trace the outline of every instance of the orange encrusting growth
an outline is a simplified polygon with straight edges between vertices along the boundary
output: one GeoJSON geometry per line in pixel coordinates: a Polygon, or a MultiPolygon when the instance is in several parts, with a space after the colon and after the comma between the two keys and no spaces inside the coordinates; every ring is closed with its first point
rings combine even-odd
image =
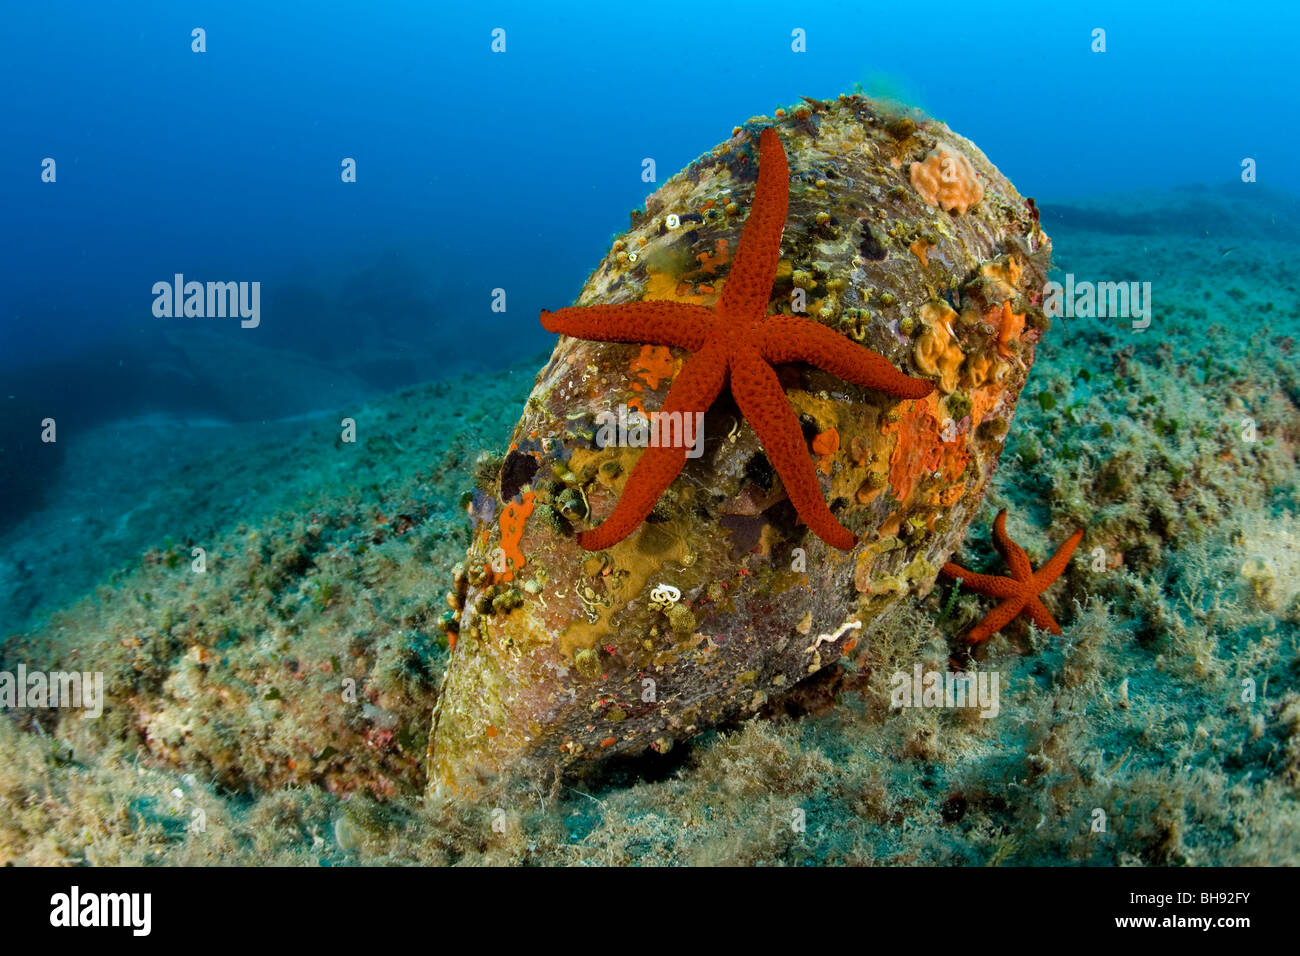
{"type": "MultiPolygon", "coordinates": [[[[657,389],[663,380],[672,378],[675,368],[674,361],[670,350],[666,346],[650,345],[643,345],[638,355],[631,362],[630,369],[633,374],[639,377],[641,381],[631,383],[631,389],[639,393],[646,387],[657,389]]],[[[628,400],[628,410],[638,410],[648,415],[639,395],[628,400]]]]}
{"type": "MultiPolygon", "coordinates": [[[[693,353],[677,374],[664,401],[662,412],[706,412],[727,382],[741,412],[756,433],[798,514],[813,532],[833,547],[849,551],[857,541],[827,508],[801,428],[772,366],[793,361],[809,363],[852,383],[902,398],[921,398],[933,391],[933,384],[898,372],[884,357],[805,317],[767,316],[788,207],[789,169],[785,151],[774,129],[768,127],[761,132],[759,172],[752,208],[746,221],[722,293],[713,307],[664,301],[566,308],[540,314],[546,330],[604,342],[630,342],[681,347],[693,353]]],[[[657,446],[646,449],[636,463],[616,507],[601,526],[580,534],[579,543],[587,550],[603,550],[623,539],[638,527],[686,463],[686,447],[657,446]]]]}
{"type": "Polygon", "coordinates": [[[986,320],[994,324],[997,331],[997,350],[999,355],[1004,358],[1009,358],[1011,353],[1008,347],[1011,342],[1016,340],[1023,332],[1025,324],[1025,313],[1012,313],[1010,299],[1000,306],[989,311],[985,316],[986,320]]]}
{"type": "Polygon", "coordinates": [[[901,403],[899,410],[901,414],[896,422],[885,423],[881,430],[883,434],[897,434],[897,442],[890,458],[889,482],[898,501],[904,504],[908,503],[916,486],[923,477],[934,472],[942,460],[943,452],[938,423],[933,414],[933,407],[925,401],[901,403]]]}
{"type": "Polygon", "coordinates": [[[918,239],[909,245],[909,249],[922,265],[923,268],[928,266],[928,255],[932,244],[923,239],[918,239]]]}
{"type": "Polygon", "coordinates": [[[982,199],[984,191],[977,172],[965,156],[944,145],[940,145],[930,152],[922,162],[913,162],[909,169],[911,183],[923,200],[929,205],[938,206],[948,212],[955,211],[962,215],[982,199]]]}
{"type": "MultiPolygon", "coordinates": [[[[674,363],[670,350],[663,346],[644,345],[632,364],[632,371],[643,379],[645,385],[652,389],[657,389],[662,380],[671,378],[674,372],[674,363]]],[[[640,390],[638,383],[632,387],[636,390],[640,390]]]]}
{"type": "Polygon", "coordinates": [[[993,538],[995,546],[1006,562],[1011,572],[1010,576],[985,575],[969,571],[952,562],[946,563],[940,572],[947,578],[960,578],[964,586],[981,594],[999,598],[1001,602],[968,633],[967,640],[970,644],[980,643],[1024,613],[1040,628],[1059,635],[1062,630],[1038,596],[1062,574],[1084,533],[1082,529],[1076,531],[1041,568],[1034,572],[1026,553],[1008,537],[1005,527],[1006,509],[998,512],[993,528],[993,538]]]}
{"type": "Polygon", "coordinates": [[[501,548],[506,562],[506,570],[496,576],[496,580],[506,582],[513,581],[515,572],[521,570],[526,563],[526,559],[519,547],[527,520],[533,511],[535,494],[531,490],[522,494],[520,503],[510,503],[503,509],[500,519],[501,548]]]}
{"type": "Polygon", "coordinates": [[[823,474],[830,475],[832,470],[833,459],[840,446],[840,437],[835,427],[814,436],[811,445],[812,451],[819,459],[818,466],[823,474]]]}
{"type": "Polygon", "coordinates": [[[705,252],[700,253],[697,257],[703,271],[711,275],[715,273],[716,269],[727,262],[728,256],[728,240],[719,238],[715,244],[716,255],[705,252]]]}
{"type": "Polygon", "coordinates": [[[964,493],[968,484],[962,479],[973,456],[964,437],[959,432],[947,437],[946,426],[940,426],[941,402],[936,393],[922,399],[899,404],[897,421],[884,423],[881,433],[895,438],[893,449],[890,453],[888,479],[896,499],[904,507],[918,503],[928,506],[951,507],[964,493]],[[929,488],[925,496],[917,497],[915,493],[926,478],[938,478],[938,484],[929,488]]]}

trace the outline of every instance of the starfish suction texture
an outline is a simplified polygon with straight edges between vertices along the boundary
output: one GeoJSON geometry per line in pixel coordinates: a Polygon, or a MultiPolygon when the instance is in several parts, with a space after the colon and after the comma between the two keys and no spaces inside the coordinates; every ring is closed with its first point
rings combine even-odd
{"type": "Polygon", "coordinates": [[[1038,596],[1061,575],[1084,534],[1083,530],[1076,531],[1040,569],[1033,571],[1027,553],[1008,538],[1005,527],[1006,512],[1004,508],[998,514],[993,525],[993,541],[1011,570],[1011,577],[979,574],[969,571],[951,562],[946,563],[940,572],[947,578],[960,578],[965,586],[978,593],[998,598],[1002,601],[967,634],[968,643],[980,643],[1005,626],[1022,613],[1027,614],[1036,626],[1059,635],[1062,630],[1038,596]]]}
{"type": "MultiPolygon", "coordinates": [[[[715,307],[660,301],[564,308],[540,314],[546,330],[589,340],[683,347],[692,353],[670,385],[661,413],[706,412],[727,382],[741,412],[757,434],[797,513],[813,532],[833,547],[849,551],[857,540],[832,514],[824,499],[800,425],[771,366],[795,361],[811,364],[852,383],[902,398],[922,398],[933,390],[932,383],[899,373],[884,357],[807,318],[766,314],[778,263],[788,204],[789,170],[785,151],[775,131],[768,127],[761,132],[759,173],[752,209],[744,226],[732,266],[715,307]]],[[[681,443],[647,448],[639,458],[612,513],[598,528],[582,532],[578,541],[587,551],[607,548],[631,534],[646,517],[685,464],[687,448],[681,443]]]]}

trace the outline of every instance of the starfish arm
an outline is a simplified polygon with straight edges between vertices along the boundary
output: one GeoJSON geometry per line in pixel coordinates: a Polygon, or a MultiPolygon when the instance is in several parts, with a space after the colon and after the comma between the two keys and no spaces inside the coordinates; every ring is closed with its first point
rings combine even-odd
{"type": "Polygon", "coordinates": [[[1024,582],[1030,580],[1033,574],[1032,566],[1026,552],[1012,541],[1006,531],[1005,525],[1007,512],[1002,508],[996,517],[993,527],[993,539],[995,546],[1007,563],[1015,580],[1024,582]]]}
{"type": "Polygon", "coordinates": [[[967,589],[988,596],[1006,599],[1016,596],[1019,592],[1014,580],[1005,576],[978,574],[948,561],[940,571],[945,577],[962,579],[962,586],[967,589]]]}
{"type": "MultiPolygon", "coordinates": [[[[652,511],[660,496],[682,470],[689,450],[682,441],[672,445],[653,446],[644,450],[633,468],[615,508],[604,522],[596,528],[582,532],[579,538],[580,546],[589,551],[605,550],[630,535],[652,511]]],[[[660,412],[706,412],[722,388],[726,374],[726,365],[721,356],[707,348],[688,359],[674,379],[660,412]]]]}
{"type": "Polygon", "coordinates": [[[555,312],[541,311],[541,323],[547,331],[584,339],[608,342],[622,342],[680,347],[692,351],[700,350],[714,318],[712,311],[704,306],[666,301],[644,301],[631,303],[561,308],[555,312]]]}
{"type": "Polygon", "coordinates": [[[762,315],[766,312],[780,254],[780,241],[788,210],[789,169],[784,149],[776,132],[770,127],[763,130],[760,137],[759,172],[751,209],[743,228],[736,252],[717,306],[718,313],[734,320],[762,315]]]}
{"type": "Polygon", "coordinates": [[[1012,598],[1003,601],[992,610],[976,625],[969,632],[966,639],[970,644],[980,643],[1007,625],[1021,613],[1025,603],[1023,598],[1012,598]]]}
{"type": "Polygon", "coordinates": [[[806,318],[786,316],[774,316],[767,319],[760,328],[760,352],[766,360],[774,364],[796,361],[808,363],[859,386],[875,389],[899,398],[918,399],[930,394],[935,389],[932,382],[902,374],[882,355],[855,343],[829,328],[806,318]]]}
{"type": "Polygon", "coordinates": [[[824,499],[803,433],[774,371],[763,363],[753,359],[731,370],[732,393],[743,415],[759,437],[769,460],[781,478],[787,495],[801,518],[818,537],[835,548],[848,552],[856,543],[856,537],[841,525],[831,512],[824,499]]]}
{"type": "Polygon", "coordinates": [[[1064,542],[1047,562],[1034,573],[1033,578],[1036,589],[1042,591],[1060,576],[1068,565],[1073,553],[1083,537],[1084,531],[1080,528],[1064,542]]]}
{"type": "Polygon", "coordinates": [[[1033,597],[1025,604],[1024,611],[1031,619],[1037,627],[1059,635],[1062,631],[1058,623],[1038,597],[1033,597]]]}

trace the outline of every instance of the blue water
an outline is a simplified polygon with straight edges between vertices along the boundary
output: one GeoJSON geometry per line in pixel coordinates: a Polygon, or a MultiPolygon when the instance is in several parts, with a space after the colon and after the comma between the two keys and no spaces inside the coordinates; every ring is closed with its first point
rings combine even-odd
{"type": "Polygon", "coordinates": [[[330,408],[360,386],[379,392],[469,366],[493,367],[546,346],[537,311],[565,305],[655,183],[642,181],[642,159],[654,158],[661,181],[728,135],[733,125],[806,96],[830,97],[859,85],[922,108],[973,140],[1023,193],[1043,200],[1180,184],[1237,182],[1243,157],[1256,159],[1260,182],[1290,189],[1299,145],[1292,49],[1300,16],[1292,4],[1235,5],[1092,3],[1054,12],[1045,4],[685,4],[495,5],[481,12],[428,3],[49,3],[8,5],[0,32],[0,384],[11,473],[17,432],[30,441],[31,421],[53,407],[67,433],[116,417],[166,409],[236,420],[330,408]],[[260,326],[245,330],[236,319],[156,318],[152,287],[178,274],[191,280],[260,282],[260,326]],[[239,348],[246,404],[220,397],[213,348],[239,348]],[[281,385],[284,352],[310,362],[319,377],[291,397],[281,385]],[[356,182],[341,181],[345,157],[356,160],[356,182]],[[493,29],[505,29],[505,53],[491,51],[493,29]],[[1092,52],[1094,28],[1106,30],[1106,52],[1092,52]],[[506,312],[492,311],[494,289],[506,290],[506,312]],[[41,181],[45,158],[55,160],[56,182],[41,181]],[[796,28],[806,32],[806,53],[791,50],[796,28]],[[192,50],[194,28],[204,29],[205,52],[192,50]]]}

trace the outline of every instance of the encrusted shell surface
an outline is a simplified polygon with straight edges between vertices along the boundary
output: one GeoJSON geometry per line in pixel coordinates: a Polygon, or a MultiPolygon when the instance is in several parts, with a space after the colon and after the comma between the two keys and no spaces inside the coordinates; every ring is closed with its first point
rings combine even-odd
{"type": "Polygon", "coordinates": [[[576,304],[663,299],[713,304],[721,290],[753,195],[759,129],[775,123],[790,160],[790,205],[770,311],[790,313],[801,297],[804,313],[881,353],[906,373],[933,377],[940,386],[928,399],[900,402],[804,366],[781,367],[781,380],[809,440],[827,502],[860,542],[851,554],[829,548],[798,521],[758,442],[725,391],[706,416],[704,454],[687,465],[640,530],[604,553],[583,552],[574,533],[598,523],[612,510],[640,450],[597,446],[596,414],[623,405],[655,411],[688,353],[675,349],[560,339],[526,403],[504,459],[479,482],[448,673],[435,709],[428,782],[432,791],[471,794],[505,779],[552,779],[602,757],[666,748],[720,722],[752,712],[866,640],[906,597],[924,594],[961,538],[987,486],[1046,321],[1040,302],[1050,249],[1034,210],[972,144],[940,124],[854,96],[801,107],[779,120],[753,119],[654,193],[587,282],[576,304]],[[911,183],[910,166],[937,152],[959,154],[980,179],[981,197],[963,213],[930,205],[911,183]]]}

